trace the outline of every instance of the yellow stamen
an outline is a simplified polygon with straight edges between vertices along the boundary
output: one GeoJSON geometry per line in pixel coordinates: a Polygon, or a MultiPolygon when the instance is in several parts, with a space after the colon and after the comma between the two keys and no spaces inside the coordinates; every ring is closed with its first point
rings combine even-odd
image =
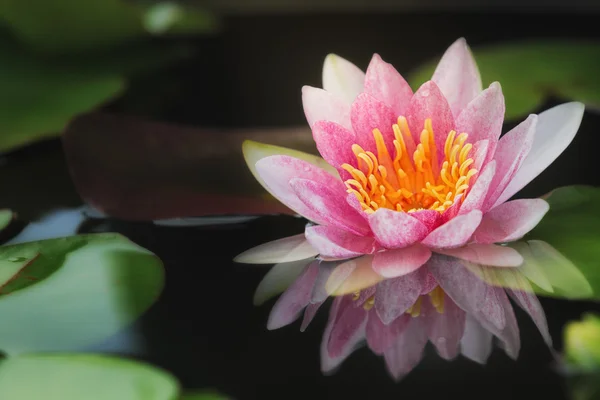
{"type": "Polygon", "coordinates": [[[441,288],[440,286],[436,286],[429,294],[431,304],[432,304],[438,313],[442,314],[444,311],[444,296],[445,296],[444,292],[441,288]]]}
{"type": "Polygon", "coordinates": [[[373,308],[375,300],[374,296],[372,296],[368,299],[367,299],[363,305],[363,308],[368,311],[369,310],[372,308],[373,308]]]}
{"type": "Polygon", "coordinates": [[[392,128],[394,135],[392,149],[387,146],[383,135],[379,129],[374,129],[373,134],[377,155],[370,151],[366,151],[357,144],[352,145],[352,150],[357,159],[356,165],[344,164],[340,166],[349,173],[351,178],[345,181],[348,193],[353,193],[359,201],[364,212],[369,214],[380,208],[385,208],[402,212],[410,212],[422,209],[429,209],[443,212],[453,205],[459,198],[463,201],[470,186],[470,181],[478,171],[472,168],[474,161],[470,156],[473,146],[467,142],[468,136],[465,132],[458,134],[454,131],[448,132],[443,148],[443,158],[438,161],[438,152],[431,119],[426,119],[416,145],[405,117],[400,116],[392,128]],[[394,152],[393,156],[389,153],[390,149],[394,152]]]}
{"type": "Polygon", "coordinates": [[[418,317],[420,314],[422,298],[423,297],[419,296],[415,303],[405,312],[409,314],[413,317],[418,317]]]}

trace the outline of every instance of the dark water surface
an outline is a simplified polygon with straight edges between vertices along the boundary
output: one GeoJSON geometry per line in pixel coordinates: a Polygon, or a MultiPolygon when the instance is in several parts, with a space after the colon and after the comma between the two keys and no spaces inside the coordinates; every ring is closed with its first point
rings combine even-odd
{"type": "MultiPolygon", "coordinates": [[[[265,326],[272,301],[261,307],[252,306],[252,294],[268,267],[240,265],[230,261],[240,252],[260,243],[302,232],[305,221],[290,217],[266,217],[242,224],[178,228],[111,220],[85,220],[78,232],[118,231],[157,254],[164,262],[167,274],[166,287],[159,300],[131,331],[139,338],[129,342],[116,338],[118,352],[138,357],[173,372],[187,388],[211,387],[239,399],[295,398],[322,399],[439,399],[453,397],[491,399],[567,399],[566,384],[553,369],[552,358],[534,324],[517,309],[523,347],[516,363],[496,349],[485,367],[461,358],[453,362],[442,361],[429,346],[423,362],[400,383],[394,383],[385,371],[383,360],[363,348],[351,356],[333,376],[322,376],[319,364],[319,346],[327,315],[324,307],[305,333],[299,333],[299,323],[270,333],[265,326]]],[[[372,53],[378,52],[402,72],[440,52],[462,35],[473,45],[527,37],[599,37],[596,16],[424,15],[348,16],[239,17],[226,20],[222,34],[198,41],[205,54],[167,71],[160,77],[172,95],[171,106],[139,112],[157,119],[200,126],[228,126],[245,127],[294,125],[304,123],[299,93],[302,84],[319,85],[322,57],[333,51],[365,67],[372,53]],[[187,77],[186,85],[168,84],[176,75],[187,77]]],[[[23,220],[34,220],[56,209],[83,205],[72,185],[59,141],[50,141],[7,155],[0,179],[2,191],[0,206],[14,208],[23,220]]],[[[596,151],[600,129],[600,115],[587,112],[573,145],[520,196],[538,196],[560,185],[575,184],[600,185],[596,151]]],[[[589,310],[600,311],[598,304],[542,299],[556,349],[562,348],[562,325],[589,310]]],[[[126,105],[149,92],[145,78],[132,83],[130,94],[109,106],[109,110],[125,112],[126,105]]],[[[544,109],[557,103],[551,100],[544,109]]]]}

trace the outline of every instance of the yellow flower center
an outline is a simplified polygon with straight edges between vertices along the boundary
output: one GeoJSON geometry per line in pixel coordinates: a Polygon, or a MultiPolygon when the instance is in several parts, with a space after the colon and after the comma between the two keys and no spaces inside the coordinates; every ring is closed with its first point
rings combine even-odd
{"type": "Polygon", "coordinates": [[[420,136],[420,143],[416,146],[412,156],[407,149],[407,143],[412,145],[413,139],[405,117],[400,116],[392,127],[394,132],[394,159],[390,154],[379,129],[374,129],[373,134],[377,149],[377,157],[373,152],[367,151],[357,144],[352,144],[352,150],[357,159],[357,168],[345,163],[341,166],[353,177],[345,181],[348,193],[355,193],[365,213],[372,213],[381,208],[388,208],[396,211],[411,212],[423,209],[435,210],[441,213],[453,205],[456,200],[468,191],[470,179],[478,172],[472,168],[474,161],[469,156],[473,146],[467,142],[468,134],[449,131],[444,146],[444,159],[440,166],[431,120],[427,118],[420,136]]]}

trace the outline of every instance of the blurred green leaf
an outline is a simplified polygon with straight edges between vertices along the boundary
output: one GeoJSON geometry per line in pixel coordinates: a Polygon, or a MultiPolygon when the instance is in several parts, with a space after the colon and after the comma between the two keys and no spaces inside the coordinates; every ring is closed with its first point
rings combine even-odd
{"type": "Polygon", "coordinates": [[[230,398],[228,397],[213,391],[199,391],[197,392],[192,392],[186,393],[181,396],[180,400],[227,400],[230,398]]]}
{"type": "Polygon", "coordinates": [[[0,20],[10,27],[19,39],[36,49],[50,52],[95,51],[100,48],[105,48],[142,38],[147,35],[182,30],[187,33],[205,32],[215,27],[215,20],[204,11],[178,8],[169,2],[154,4],[147,8],[124,0],[52,0],[31,0],[26,2],[19,0],[0,0],[0,20]]]}
{"type": "Polygon", "coordinates": [[[0,247],[0,269],[10,268],[11,259],[14,264],[25,263],[22,267],[9,269],[2,276],[5,283],[0,290],[0,349],[11,355],[24,352],[72,350],[97,343],[118,332],[139,317],[156,299],[162,289],[164,278],[162,263],[155,255],[118,234],[91,234],[39,241],[0,247]],[[6,280],[11,271],[13,276],[6,280]]]}
{"type": "Polygon", "coordinates": [[[591,372],[600,370],[600,317],[590,313],[584,315],[581,321],[575,321],[568,323],[564,330],[564,347],[565,357],[570,366],[579,371],[591,372]]]}
{"type": "Polygon", "coordinates": [[[168,373],[155,367],[143,363],[112,357],[87,354],[70,354],[37,355],[33,354],[6,359],[0,362],[0,398],[7,400],[126,400],[176,400],[179,389],[179,385],[175,378],[168,373]]]}
{"type": "MultiPolygon", "coordinates": [[[[570,100],[582,101],[587,105],[597,109],[600,105],[600,76],[598,72],[600,65],[600,43],[573,41],[526,41],[528,42],[509,43],[478,48],[472,50],[480,70],[484,87],[495,81],[501,82],[506,103],[506,120],[515,119],[536,111],[541,106],[548,96],[556,96],[570,100]]],[[[409,81],[414,89],[431,78],[438,60],[436,59],[420,66],[410,74],[409,81]]]]}
{"type": "MultiPolygon", "coordinates": [[[[568,275],[552,278],[556,282],[562,280],[563,290],[557,294],[565,297],[576,298],[591,298],[600,299],[600,207],[600,188],[579,185],[559,188],[551,192],[546,198],[550,205],[550,210],[539,223],[525,238],[543,241],[549,244],[575,265],[588,282],[593,292],[589,294],[573,292],[575,287],[581,287],[581,285],[576,285],[569,289],[572,280],[564,278],[568,275]]],[[[561,265],[551,266],[543,265],[545,271],[568,274],[566,270],[562,272],[561,265]]]]}
{"type": "Polygon", "coordinates": [[[115,96],[123,89],[124,81],[119,75],[109,72],[87,71],[68,64],[61,64],[55,61],[41,59],[26,52],[6,40],[0,40],[0,88],[0,133],[0,152],[14,148],[48,136],[52,136],[63,130],[67,123],[73,116],[89,110],[115,96]]]}

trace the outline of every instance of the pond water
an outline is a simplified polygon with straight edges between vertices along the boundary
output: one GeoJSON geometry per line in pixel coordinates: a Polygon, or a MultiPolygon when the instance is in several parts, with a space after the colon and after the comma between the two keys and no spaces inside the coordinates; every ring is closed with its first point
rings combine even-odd
{"type": "MultiPolygon", "coordinates": [[[[568,388],[538,330],[524,312],[516,310],[523,345],[516,363],[496,348],[485,367],[460,357],[452,362],[443,361],[429,344],[421,364],[399,383],[394,382],[385,371],[383,360],[364,348],[355,352],[331,377],[320,373],[319,348],[328,313],[323,307],[309,328],[301,334],[298,323],[275,331],[265,329],[273,299],[259,308],[252,305],[253,292],[270,266],[236,264],[232,260],[239,253],[261,243],[303,232],[306,220],[287,216],[268,216],[255,219],[220,221],[194,220],[194,226],[168,226],[85,215],[86,208],[71,183],[60,141],[49,141],[6,155],[0,180],[3,191],[1,206],[17,210],[24,229],[11,241],[29,241],[78,233],[119,232],[162,258],[166,272],[166,286],[157,303],[129,329],[90,349],[95,351],[112,352],[144,360],[172,372],[188,388],[213,388],[236,399],[301,398],[326,399],[437,399],[451,397],[496,399],[568,399],[568,388]]],[[[433,54],[461,35],[476,44],[489,43],[510,37],[552,36],[591,37],[595,22],[578,24],[579,31],[567,31],[563,24],[537,18],[529,25],[525,16],[498,16],[502,24],[475,15],[441,16],[418,15],[397,19],[391,16],[250,17],[229,19],[226,34],[198,43],[227,67],[218,79],[221,83],[230,77],[225,93],[214,83],[198,76],[218,69],[201,57],[167,74],[186,73],[191,86],[176,98],[172,107],[152,116],[186,124],[252,127],[302,124],[298,92],[304,76],[300,71],[310,67],[317,77],[322,56],[331,50],[363,61],[374,51],[391,54],[390,59],[401,70],[406,55],[416,55],[420,62],[431,54],[421,49],[431,45],[433,54]],[[285,60],[279,40],[297,44],[301,56],[317,63],[308,66],[296,57],[285,60]],[[207,91],[203,104],[189,102],[202,87],[207,91]],[[410,39],[411,29],[424,34],[418,46],[410,39]],[[261,86],[284,85],[284,89],[259,91],[261,86]],[[246,94],[250,92],[258,94],[251,101],[246,94]],[[208,98],[218,98],[218,104],[211,104],[208,98]],[[312,27],[308,37],[301,33],[312,27]]],[[[519,195],[524,197],[541,195],[558,186],[573,184],[600,185],[596,163],[600,115],[587,112],[576,140],[555,163],[519,195]]],[[[550,332],[558,350],[562,349],[562,330],[566,322],[579,318],[586,311],[600,311],[599,305],[586,302],[570,302],[545,298],[541,300],[547,315],[550,332]]],[[[106,109],[118,112],[125,106],[117,101],[106,109]]],[[[559,102],[553,98],[541,110],[559,102]]]]}

